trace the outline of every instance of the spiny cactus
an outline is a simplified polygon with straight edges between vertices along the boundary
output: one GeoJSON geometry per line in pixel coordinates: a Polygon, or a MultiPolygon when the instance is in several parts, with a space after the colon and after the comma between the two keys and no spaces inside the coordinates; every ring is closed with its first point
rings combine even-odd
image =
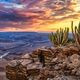
{"type": "Polygon", "coordinates": [[[79,49],[80,47],[80,21],[77,27],[76,25],[73,29],[73,20],[71,23],[71,28],[73,36],[74,39],[76,44],[78,47],[79,49]]]}
{"type": "Polygon", "coordinates": [[[49,34],[49,38],[52,43],[55,45],[53,46],[59,46],[64,45],[62,46],[66,45],[67,41],[68,43],[68,38],[69,28],[66,28],[64,29],[61,28],[59,29],[54,33],[52,32],[53,33],[49,34]]]}

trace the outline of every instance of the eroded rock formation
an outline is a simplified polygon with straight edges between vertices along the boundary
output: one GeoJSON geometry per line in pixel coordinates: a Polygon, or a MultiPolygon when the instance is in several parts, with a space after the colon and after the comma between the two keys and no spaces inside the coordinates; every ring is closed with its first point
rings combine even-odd
{"type": "Polygon", "coordinates": [[[7,67],[6,65],[6,75],[9,80],[30,80],[28,79],[35,80],[80,80],[80,50],[75,46],[68,46],[66,47],[62,47],[52,48],[38,49],[32,52],[32,54],[28,54],[23,57],[23,59],[19,60],[20,62],[20,64],[15,61],[16,62],[14,65],[13,60],[10,65],[9,63],[7,67]],[[44,65],[39,61],[39,57],[38,57],[40,53],[41,51],[42,53],[45,58],[45,64],[44,68],[42,65],[44,65]]]}

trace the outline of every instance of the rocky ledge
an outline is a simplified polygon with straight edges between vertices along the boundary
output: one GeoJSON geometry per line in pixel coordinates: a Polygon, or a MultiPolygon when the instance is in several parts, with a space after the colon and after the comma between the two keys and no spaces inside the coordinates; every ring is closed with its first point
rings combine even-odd
{"type": "Polygon", "coordinates": [[[53,48],[55,47],[49,48],[41,48],[36,50],[31,53],[33,54],[27,54],[21,57],[20,59],[12,61],[6,66],[6,77],[10,80],[80,80],[80,51],[76,46],[72,46],[72,45],[70,46],[63,47],[59,47],[53,48]]]}

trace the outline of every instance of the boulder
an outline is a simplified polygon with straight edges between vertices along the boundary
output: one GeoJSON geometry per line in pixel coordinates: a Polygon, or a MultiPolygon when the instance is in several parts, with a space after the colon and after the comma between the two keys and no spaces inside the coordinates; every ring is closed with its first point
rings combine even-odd
{"type": "Polygon", "coordinates": [[[74,55],[70,56],[70,67],[76,68],[80,67],[80,56],[77,54],[72,54],[74,55]]]}
{"type": "Polygon", "coordinates": [[[18,60],[21,62],[16,61],[18,62],[14,61],[10,61],[12,62],[6,66],[6,75],[9,80],[27,80],[31,79],[32,80],[32,79],[35,80],[80,80],[80,56],[79,52],[80,53],[79,49],[75,46],[66,46],[64,47],[44,48],[38,49],[32,52],[32,54],[27,54],[23,56],[21,60],[18,60]],[[41,53],[43,54],[45,58],[44,57],[45,61],[45,68],[39,60],[39,54],[41,53]],[[34,78],[30,79],[32,78],[30,77],[35,77],[35,79],[34,78]]]}
{"type": "Polygon", "coordinates": [[[6,68],[6,77],[10,80],[27,80],[26,67],[24,67],[24,66],[20,64],[16,64],[15,66],[13,65],[7,65],[6,68]]]}

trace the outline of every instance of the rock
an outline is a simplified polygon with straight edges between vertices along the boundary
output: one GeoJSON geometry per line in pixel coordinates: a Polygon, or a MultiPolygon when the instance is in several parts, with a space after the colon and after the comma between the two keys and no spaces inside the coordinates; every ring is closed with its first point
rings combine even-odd
{"type": "Polygon", "coordinates": [[[58,58],[53,58],[51,62],[55,63],[54,62],[56,63],[58,60],[58,58]]]}
{"type": "Polygon", "coordinates": [[[27,58],[25,59],[30,59],[31,57],[29,53],[26,54],[22,56],[23,59],[27,58]]]}
{"type": "Polygon", "coordinates": [[[43,46],[39,49],[47,49],[47,47],[45,46],[43,46]]]}
{"type": "Polygon", "coordinates": [[[71,46],[70,45],[70,50],[72,53],[73,54],[78,54],[79,53],[79,49],[77,47],[71,46]]]}
{"type": "Polygon", "coordinates": [[[33,60],[26,59],[21,61],[23,62],[21,64],[25,66],[33,62],[31,61],[33,60]]]}
{"type": "Polygon", "coordinates": [[[52,56],[52,52],[51,54],[50,50],[46,49],[37,49],[37,50],[32,53],[32,54],[37,55],[41,53],[42,52],[45,57],[51,57],[52,56]]]}
{"type": "Polygon", "coordinates": [[[66,56],[70,56],[74,54],[79,54],[79,49],[77,47],[71,46],[69,47],[67,47],[63,48],[63,54],[68,55],[66,56]]]}
{"type": "Polygon", "coordinates": [[[34,59],[33,59],[31,54],[24,54],[26,55],[22,56],[20,62],[21,60],[21,64],[25,66],[34,62],[34,59]]]}
{"type": "Polygon", "coordinates": [[[39,76],[37,76],[37,80],[47,80],[49,78],[53,78],[54,76],[53,71],[51,71],[47,68],[46,67],[42,69],[41,68],[39,76]]]}
{"type": "Polygon", "coordinates": [[[70,63],[71,61],[70,65],[71,67],[76,68],[80,67],[80,56],[77,54],[72,54],[74,55],[70,56],[70,63]]]}
{"type": "Polygon", "coordinates": [[[78,69],[77,67],[76,74],[78,76],[80,76],[80,66],[78,69]]]}
{"type": "Polygon", "coordinates": [[[7,66],[6,67],[6,77],[10,80],[27,80],[26,67],[24,67],[24,66],[20,64],[21,65],[18,65],[14,66],[14,67],[9,65],[7,66]]]}
{"type": "Polygon", "coordinates": [[[40,72],[40,69],[28,69],[27,71],[27,75],[30,76],[38,76],[40,72]]]}
{"type": "Polygon", "coordinates": [[[59,76],[57,76],[52,80],[78,80],[73,76],[68,76],[63,75],[59,76]]]}
{"type": "Polygon", "coordinates": [[[42,64],[40,62],[37,62],[27,65],[27,69],[38,69],[42,68],[42,64]]]}
{"type": "Polygon", "coordinates": [[[71,55],[70,50],[70,48],[66,47],[64,48],[63,49],[63,54],[69,56],[71,55]]]}
{"type": "Polygon", "coordinates": [[[36,80],[80,80],[80,56],[79,52],[80,53],[79,49],[75,46],[64,46],[66,47],[47,48],[43,49],[45,48],[38,49],[32,52],[32,54],[27,54],[22,57],[24,59],[19,60],[21,63],[14,61],[12,61],[7,67],[6,65],[6,70],[7,78],[10,80],[28,80],[30,79],[33,80],[31,79],[36,80]],[[40,64],[38,56],[40,52],[42,52],[45,58],[45,67],[43,67],[41,63],[40,64]],[[35,79],[31,78],[34,77],[35,77],[35,79]]]}
{"type": "Polygon", "coordinates": [[[12,67],[18,66],[16,65],[22,63],[18,60],[13,60],[9,63],[7,64],[12,67]]]}

